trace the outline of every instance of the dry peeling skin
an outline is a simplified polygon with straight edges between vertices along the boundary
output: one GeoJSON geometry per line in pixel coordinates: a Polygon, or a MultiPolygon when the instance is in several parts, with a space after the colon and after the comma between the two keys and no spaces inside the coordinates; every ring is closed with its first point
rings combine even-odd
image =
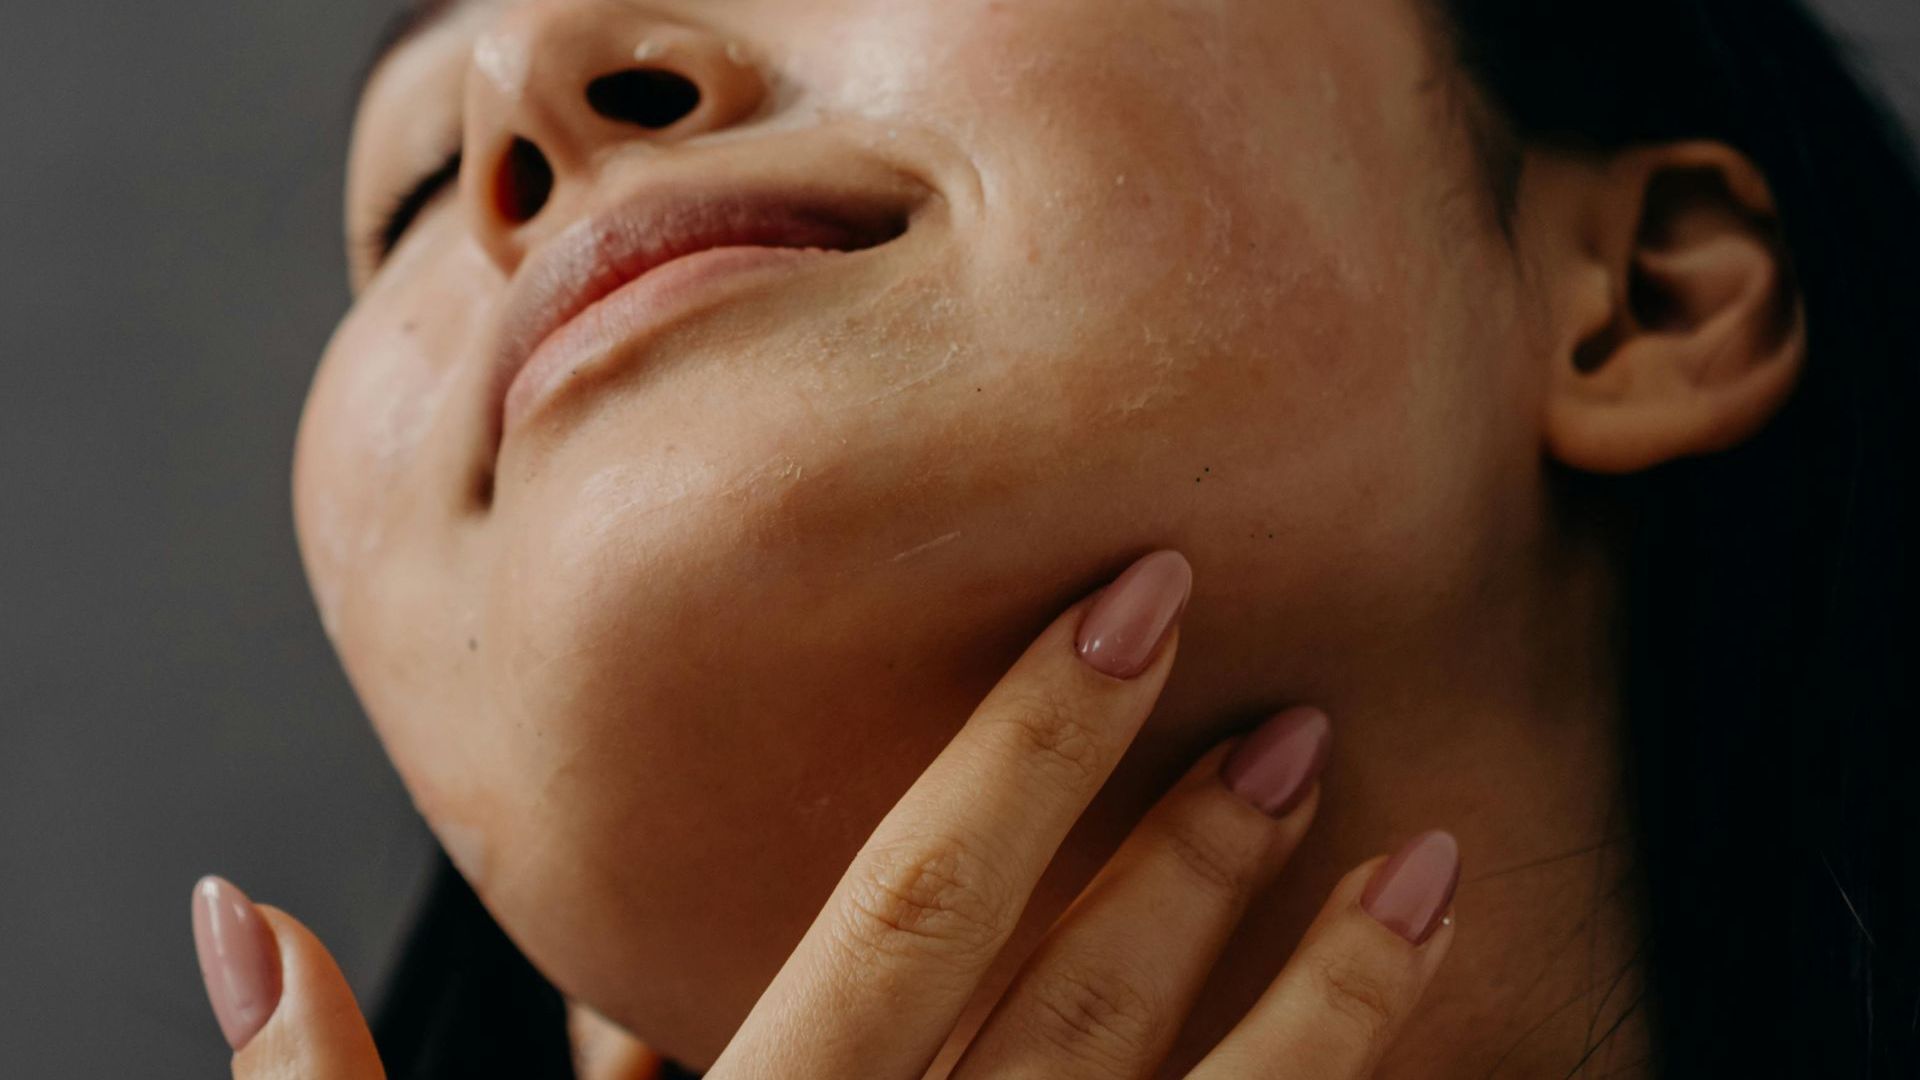
{"type": "MultiPolygon", "coordinates": [[[[1532,465],[1520,439],[1467,438],[1514,410],[1507,305],[1451,200],[1463,182],[1415,20],[1399,0],[744,0],[688,7],[681,33],[712,33],[768,67],[772,101],[753,121],[676,148],[603,151],[591,182],[615,192],[640,181],[656,154],[728,156],[823,136],[917,178],[935,193],[924,216],[895,244],[831,261],[674,326],[602,383],[536,416],[503,445],[491,504],[475,502],[471,480],[488,454],[482,362],[509,273],[478,244],[466,206],[442,201],[363,290],[325,359],[303,423],[295,493],[307,563],[348,671],[415,800],[511,934],[564,989],[689,1063],[709,1062],[802,931],[856,846],[1040,626],[1151,547],[1180,546],[1198,570],[1180,664],[1150,741],[1181,757],[1253,706],[1295,699],[1446,614],[1431,582],[1473,579],[1489,485],[1532,465]]],[[[594,0],[528,0],[479,6],[400,56],[374,84],[356,141],[349,223],[359,226],[457,134],[474,40],[500,94],[545,92],[524,51],[546,11],[600,11],[608,35],[653,36],[637,7],[594,0]]],[[[1065,898],[1057,882],[1042,890],[1035,917],[1065,898]]]]}

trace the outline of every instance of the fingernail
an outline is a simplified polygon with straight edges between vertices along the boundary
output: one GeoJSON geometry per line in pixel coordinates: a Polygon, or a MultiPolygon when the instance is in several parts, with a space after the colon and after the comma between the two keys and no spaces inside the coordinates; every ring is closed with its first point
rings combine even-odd
{"type": "Polygon", "coordinates": [[[257,1034],[276,1008],[282,989],[277,945],[270,928],[249,899],[235,885],[210,875],[196,883],[193,899],[193,925],[197,955],[209,999],[226,1041],[237,1052],[257,1034]]]}
{"type": "Polygon", "coordinates": [[[1459,875],[1459,853],[1456,839],[1447,832],[1433,830],[1410,841],[1378,871],[1365,890],[1360,904],[1371,916],[1416,946],[1422,944],[1434,933],[1449,910],[1459,875]]]}
{"type": "Polygon", "coordinates": [[[1176,551],[1159,551],[1144,557],[1127,569],[1099,595],[1081,622],[1076,647],[1079,654],[1094,669],[1115,678],[1131,679],[1151,665],[1168,633],[1188,599],[1192,578],[1190,564],[1176,551]]]}
{"type": "Polygon", "coordinates": [[[1299,806],[1326,764],[1332,738],[1328,717],[1316,708],[1298,707],[1276,714],[1238,744],[1223,765],[1221,777],[1229,788],[1273,818],[1282,818],[1299,806]]]}

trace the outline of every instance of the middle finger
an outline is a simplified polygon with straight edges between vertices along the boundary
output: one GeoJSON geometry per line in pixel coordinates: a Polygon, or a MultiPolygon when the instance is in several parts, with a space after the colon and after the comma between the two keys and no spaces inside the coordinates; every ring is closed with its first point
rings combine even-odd
{"type": "Polygon", "coordinates": [[[1331,742],[1326,715],[1312,708],[1293,708],[1274,717],[1249,736],[1204,756],[1177,786],[1155,806],[1047,936],[966,1051],[955,1078],[1044,1077],[1050,1080],[1103,1080],[1150,1075],[1170,1048],[1218,956],[1255,894],[1273,878],[1307,832],[1317,800],[1317,781],[1331,742]]]}

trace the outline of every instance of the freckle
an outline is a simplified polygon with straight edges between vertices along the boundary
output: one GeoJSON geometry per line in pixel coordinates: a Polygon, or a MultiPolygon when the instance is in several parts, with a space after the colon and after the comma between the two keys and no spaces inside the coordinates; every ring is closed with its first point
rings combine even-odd
{"type": "Polygon", "coordinates": [[[476,638],[470,638],[467,643],[470,651],[477,651],[478,647],[478,643],[476,638]]]}
{"type": "Polygon", "coordinates": [[[417,330],[418,326],[417,321],[413,320],[406,320],[401,327],[401,333],[409,335],[414,334],[417,330]]]}

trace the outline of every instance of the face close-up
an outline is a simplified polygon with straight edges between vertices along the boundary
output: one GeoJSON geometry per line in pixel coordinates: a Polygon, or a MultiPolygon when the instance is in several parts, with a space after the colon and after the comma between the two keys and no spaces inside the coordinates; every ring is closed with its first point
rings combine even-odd
{"type": "Polygon", "coordinates": [[[1494,568],[1538,543],[1541,438],[1529,279],[1495,223],[1429,21],[1403,0],[473,0],[441,10],[375,69],[356,127],[346,210],[357,297],[322,359],[300,429],[294,487],[301,548],[329,635],[417,807],[509,934],[562,990],[690,1061],[711,1060],[789,952],[857,847],[1039,628],[1143,553],[1177,547],[1195,568],[1179,666],[1140,747],[1153,778],[1261,711],[1333,691],[1374,658],[1434,637],[1462,595],[1498,588],[1494,568]],[[711,250],[629,283],[686,237],[711,250]],[[377,241],[396,206],[405,211],[391,253],[377,241]]]}

